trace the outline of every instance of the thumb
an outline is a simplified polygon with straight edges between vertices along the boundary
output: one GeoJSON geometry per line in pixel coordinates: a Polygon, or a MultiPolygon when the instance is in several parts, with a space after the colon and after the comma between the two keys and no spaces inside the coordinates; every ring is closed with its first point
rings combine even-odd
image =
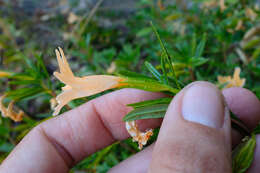
{"type": "Polygon", "coordinates": [[[230,119],[228,110],[225,105],[224,99],[221,93],[214,85],[207,82],[196,82],[189,85],[180,92],[172,101],[168,109],[161,127],[159,135],[153,150],[149,173],[187,172],[200,173],[208,172],[213,173],[231,173],[231,160],[230,119]]]}

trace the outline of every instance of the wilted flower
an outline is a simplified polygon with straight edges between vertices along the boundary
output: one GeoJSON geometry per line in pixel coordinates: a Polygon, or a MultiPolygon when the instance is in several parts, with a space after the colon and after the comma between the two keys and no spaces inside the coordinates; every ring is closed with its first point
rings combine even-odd
{"type": "Polygon", "coordinates": [[[108,75],[93,75],[81,77],[76,77],[71,70],[63,51],[61,48],[56,49],[56,54],[60,70],[60,72],[54,72],[54,76],[57,78],[66,85],[66,86],[62,88],[63,91],[56,98],[58,105],[54,108],[54,112],[53,115],[57,115],[59,113],[63,106],[64,106],[71,101],[75,99],[90,96],[104,91],[110,89],[119,87],[125,84],[119,83],[121,82],[125,79],[124,78],[108,75]]]}
{"type": "Polygon", "coordinates": [[[111,73],[115,72],[116,68],[116,63],[114,62],[113,61],[107,70],[107,73],[111,73]]]}
{"type": "Polygon", "coordinates": [[[54,110],[54,109],[57,105],[58,104],[56,98],[52,98],[50,101],[50,105],[52,110],[54,110]]]}
{"type": "Polygon", "coordinates": [[[0,97],[0,110],[3,117],[7,117],[11,119],[16,122],[18,122],[22,120],[24,114],[25,113],[21,110],[20,109],[18,113],[13,110],[14,105],[15,101],[12,100],[9,104],[7,108],[3,105],[3,101],[6,96],[7,95],[4,95],[0,97]]]}
{"type": "Polygon", "coordinates": [[[240,73],[241,69],[238,67],[236,67],[234,72],[233,77],[229,76],[218,76],[218,80],[219,84],[226,84],[225,87],[225,88],[238,87],[243,87],[245,83],[246,79],[244,78],[240,78],[240,73]]]}
{"type": "Polygon", "coordinates": [[[135,121],[128,121],[130,122],[126,122],[126,128],[128,132],[133,139],[133,141],[134,141],[138,142],[139,146],[139,149],[142,149],[143,147],[144,144],[145,146],[148,140],[153,134],[152,130],[149,130],[145,132],[141,132],[138,128],[138,127],[135,121]]]}
{"type": "Polygon", "coordinates": [[[69,24],[72,24],[76,22],[81,18],[75,14],[76,13],[70,12],[67,20],[69,24]]]}

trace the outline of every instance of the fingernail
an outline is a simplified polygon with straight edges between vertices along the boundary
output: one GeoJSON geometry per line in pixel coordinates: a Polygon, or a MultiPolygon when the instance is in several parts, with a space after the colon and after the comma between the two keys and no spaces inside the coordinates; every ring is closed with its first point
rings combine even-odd
{"type": "Polygon", "coordinates": [[[205,83],[201,82],[203,83],[198,83],[193,85],[189,88],[187,90],[184,95],[183,99],[182,108],[182,112],[184,119],[188,120],[189,121],[198,123],[211,127],[215,128],[219,128],[222,127],[224,119],[224,104],[223,99],[221,94],[217,88],[211,84],[205,83]]]}

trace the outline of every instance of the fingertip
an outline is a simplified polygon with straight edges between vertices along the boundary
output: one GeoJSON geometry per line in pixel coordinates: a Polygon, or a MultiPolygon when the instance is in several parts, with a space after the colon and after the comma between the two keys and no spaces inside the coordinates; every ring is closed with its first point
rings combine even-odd
{"type": "Polygon", "coordinates": [[[228,88],[223,90],[222,92],[225,98],[228,108],[239,118],[251,129],[255,128],[258,123],[260,120],[260,103],[258,99],[253,92],[244,88],[234,87],[232,88],[228,88]]]}
{"type": "Polygon", "coordinates": [[[205,82],[195,82],[186,87],[179,93],[175,96],[168,109],[162,124],[159,135],[154,148],[153,155],[149,171],[151,172],[170,172],[174,171],[179,172],[228,172],[230,171],[230,167],[229,163],[231,159],[230,152],[231,152],[230,141],[230,122],[229,115],[224,103],[222,95],[218,89],[212,84],[205,82]]]}

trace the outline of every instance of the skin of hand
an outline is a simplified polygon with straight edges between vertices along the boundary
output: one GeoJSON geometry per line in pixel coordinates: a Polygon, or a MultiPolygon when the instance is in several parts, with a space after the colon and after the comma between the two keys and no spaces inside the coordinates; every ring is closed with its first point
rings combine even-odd
{"type": "MultiPolygon", "coordinates": [[[[206,172],[217,173],[231,173],[231,143],[236,144],[242,136],[236,131],[231,130],[230,123],[229,109],[234,113],[252,130],[260,120],[260,103],[256,96],[247,89],[239,88],[231,88],[220,91],[212,84],[205,82],[194,82],[186,87],[174,97],[168,109],[164,119],[141,120],[137,123],[142,130],[161,126],[158,138],[156,142],[113,168],[108,172],[113,173],[147,173],[170,173],[185,172],[202,173],[206,172]]],[[[16,173],[17,172],[34,173],[59,172],[63,173],[68,172],[70,168],[81,160],[93,153],[119,140],[125,139],[129,137],[122,119],[126,113],[132,110],[126,104],[162,97],[163,95],[159,93],[152,93],[134,89],[123,89],[102,96],[74,109],[40,124],[31,131],[15,148],[0,166],[0,172],[16,173]]],[[[248,173],[256,173],[260,171],[260,149],[260,136],[257,135],[257,142],[253,164],[248,171],[248,173]]]]}

